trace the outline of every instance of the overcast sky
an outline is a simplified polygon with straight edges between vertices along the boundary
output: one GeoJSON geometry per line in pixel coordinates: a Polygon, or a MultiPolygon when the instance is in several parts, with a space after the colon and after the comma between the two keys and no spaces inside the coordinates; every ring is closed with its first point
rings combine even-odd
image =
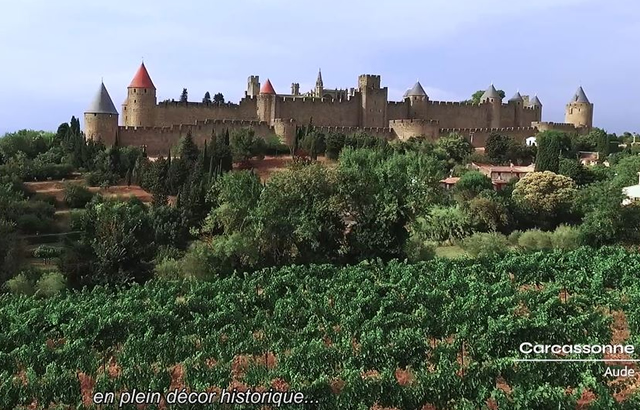
{"type": "Polygon", "coordinates": [[[463,100],[492,82],[509,97],[519,90],[523,94],[538,94],[543,106],[543,121],[564,122],[564,107],[581,83],[594,106],[594,124],[611,132],[640,131],[640,2],[633,0],[401,0],[386,2],[355,0],[327,0],[316,2],[293,0],[236,0],[232,1],[118,0],[100,1],[76,0],[3,0],[0,10],[0,133],[24,128],[54,130],[73,115],[81,117],[103,79],[119,111],[126,94],[126,88],[143,58],[158,91],[158,99],[179,98],[182,88],[188,88],[190,100],[200,101],[206,91],[223,93],[227,99],[236,102],[243,96],[249,74],[259,75],[262,83],[269,77],[277,92],[289,93],[291,82],[300,82],[302,92],[312,89],[320,66],[326,89],[355,87],[359,73],[380,74],[392,100],[399,100],[406,89],[419,79],[432,100],[463,100]]]}

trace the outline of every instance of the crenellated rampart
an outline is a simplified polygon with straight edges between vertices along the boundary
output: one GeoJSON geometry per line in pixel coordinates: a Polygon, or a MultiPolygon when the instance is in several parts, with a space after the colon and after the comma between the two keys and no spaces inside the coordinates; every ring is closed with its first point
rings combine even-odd
{"type": "Polygon", "coordinates": [[[177,144],[181,137],[185,136],[190,131],[195,143],[201,146],[214,134],[219,135],[223,134],[226,130],[230,131],[248,127],[252,128],[259,137],[267,137],[275,134],[274,129],[264,122],[249,120],[223,120],[205,120],[195,121],[191,124],[181,124],[163,127],[119,127],[118,132],[118,143],[123,146],[144,146],[148,156],[167,156],[172,148],[177,144]]]}
{"type": "Polygon", "coordinates": [[[300,124],[307,124],[311,121],[313,124],[321,126],[342,126],[351,127],[359,125],[360,98],[358,95],[350,99],[343,100],[307,97],[280,97],[276,98],[275,115],[276,118],[289,118],[293,119],[300,124]]]}
{"type": "Polygon", "coordinates": [[[484,147],[489,136],[494,133],[509,136],[514,138],[521,143],[525,143],[526,138],[535,135],[537,132],[537,128],[532,126],[527,127],[513,127],[491,128],[441,128],[439,131],[441,136],[445,136],[453,133],[457,133],[469,139],[472,145],[477,148],[484,147]]]}

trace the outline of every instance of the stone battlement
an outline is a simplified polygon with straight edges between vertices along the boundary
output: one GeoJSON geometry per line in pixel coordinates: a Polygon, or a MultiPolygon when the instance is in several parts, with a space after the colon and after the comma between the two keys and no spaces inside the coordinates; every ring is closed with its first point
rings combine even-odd
{"type": "Polygon", "coordinates": [[[461,101],[433,101],[429,100],[428,102],[432,105],[439,105],[460,106],[473,106],[478,107],[483,105],[487,103],[482,103],[476,104],[471,102],[461,101]]]}
{"type": "Polygon", "coordinates": [[[389,120],[390,124],[394,125],[407,124],[438,124],[439,122],[438,120],[430,119],[431,120],[419,119],[399,119],[397,120],[389,120]]]}
{"type": "MultiPolygon", "coordinates": [[[[363,132],[387,138],[407,139],[413,137],[436,139],[443,133],[463,132],[478,147],[494,132],[512,136],[519,139],[526,138],[536,132],[552,129],[571,132],[587,132],[592,123],[593,105],[567,107],[565,122],[570,123],[542,123],[542,107],[527,107],[520,103],[498,101],[478,103],[463,101],[432,101],[426,96],[415,98],[404,98],[400,101],[389,101],[388,88],[381,84],[381,76],[376,74],[358,75],[356,87],[351,87],[347,98],[333,98],[324,93],[318,93],[317,97],[277,94],[273,87],[268,87],[260,94],[259,76],[250,76],[242,99],[235,103],[215,103],[168,101],[157,102],[157,91],[145,66],[141,65],[135,78],[140,87],[129,88],[120,114],[114,107],[103,85],[97,101],[110,101],[105,107],[92,108],[85,115],[85,133],[92,138],[99,138],[112,144],[133,145],[145,145],[150,152],[165,152],[185,134],[190,131],[198,143],[203,143],[211,134],[251,126],[259,136],[271,137],[275,134],[285,141],[294,141],[297,125],[312,123],[319,130],[326,132],[352,133],[363,132]],[[118,118],[122,121],[123,126],[118,126],[118,118]],[[107,109],[109,116],[102,115],[107,109]]],[[[417,82],[414,86],[421,96],[423,87],[417,82]]]]}
{"type": "Polygon", "coordinates": [[[535,131],[538,129],[532,125],[528,127],[512,127],[490,128],[442,128],[439,130],[441,134],[447,134],[456,132],[459,133],[475,132],[480,133],[506,132],[523,131],[535,131]]]}
{"type": "Polygon", "coordinates": [[[130,126],[120,126],[119,129],[129,131],[137,131],[135,130],[145,131],[154,130],[160,132],[172,132],[199,126],[218,125],[228,125],[232,127],[248,127],[266,125],[267,123],[263,121],[251,120],[218,119],[207,119],[205,120],[198,120],[192,123],[180,124],[176,124],[169,126],[142,127],[130,126]]]}
{"type": "Polygon", "coordinates": [[[278,96],[278,103],[286,105],[287,104],[297,103],[316,104],[341,104],[354,103],[354,99],[343,99],[325,98],[302,96],[278,96]]]}

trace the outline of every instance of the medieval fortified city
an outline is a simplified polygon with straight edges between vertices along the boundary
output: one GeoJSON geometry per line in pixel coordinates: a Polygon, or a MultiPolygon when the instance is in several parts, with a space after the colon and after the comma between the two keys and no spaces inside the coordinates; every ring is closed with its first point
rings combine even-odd
{"type": "Polygon", "coordinates": [[[294,138],[297,126],[313,123],[319,131],[337,131],[347,134],[363,132],[390,140],[407,140],[412,137],[425,137],[431,141],[452,133],[459,133],[468,138],[474,147],[483,147],[489,135],[495,132],[512,137],[521,142],[541,131],[554,130],[584,134],[592,130],[593,106],[581,86],[567,104],[564,123],[542,122],[542,101],[536,96],[530,98],[517,92],[505,102],[492,83],[481,97],[480,103],[431,101],[419,81],[406,91],[402,101],[389,101],[387,88],[382,86],[380,76],[365,74],[358,77],[357,88],[341,89],[325,89],[320,71],[314,91],[301,95],[298,83],[291,84],[291,94],[278,94],[268,78],[261,86],[259,76],[249,76],[244,98],[237,104],[230,103],[224,104],[169,101],[158,103],[155,85],[143,61],[127,89],[127,96],[119,114],[103,82],[84,115],[85,133],[88,138],[101,141],[108,146],[144,146],[149,156],[167,155],[170,150],[189,130],[199,145],[216,133],[247,127],[253,128],[258,136],[278,135],[286,144],[294,138]]]}
{"type": "Polygon", "coordinates": [[[486,0],[308,1],[30,0],[2,2],[0,15],[0,95],[0,205],[0,410],[146,409],[323,410],[640,410],[640,103],[640,52],[640,0],[486,0]]]}

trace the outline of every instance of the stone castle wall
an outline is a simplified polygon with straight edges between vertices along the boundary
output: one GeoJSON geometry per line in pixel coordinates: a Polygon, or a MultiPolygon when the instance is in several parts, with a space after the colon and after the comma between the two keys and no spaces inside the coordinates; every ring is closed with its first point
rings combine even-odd
{"type": "Polygon", "coordinates": [[[515,127],[493,128],[443,128],[439,130],[440,136],[445,136],[454,133],[460,134],[467,138],[471,143],[473,147],[478,148],[484,147],[489,136],[495,133],[512,137],[517,141],[524,144],[527,138],[535,135],[538,131],[536,127],[531,126],[529,127],[515,127]]]}
{"type": "Polygon", "coordinates": [[[298,124],[308,124],[311,120],[314,125],[323,126],[355,127],[359,126],[359,117],[360,103],[359,98],[354,98],[347,100],[337,100],[299,97],[293,98],[276,97],[275,112],[276,118],[291,119],[295,120],[298,124]]]}
{"type": "Polygon", "coordinates": [[[118,132],[118,144],[124,146],[145,146],[147,155],[153,157],[162,155],[167,156],[172,148],[178,143],[181,138],[191,131],[194,142],[198,145],[202,147],[205,141],[208,141],[213,134],[222,135],[227,129],[231,131],[248,127],[254,129],[256,135],[264,138],[274,135],[274,131],[268,124],[264,122],[244,120],[205,120],[187,124],[175,125],[167,127],[119,127],[118,132]]]}
{"type": "Polygon", "coordinates": [[[226,104],[222,105],[191,102],[186,103],[182,102],[164,102],[157,104],[154,110],[155,121],[155,125],[162,127],[180,124],[190,124],[196,121],[211,120],[233,119],[238,120],[258,120],[256,109],[256,98],[244,98],[237,104],[226,104]]]}

